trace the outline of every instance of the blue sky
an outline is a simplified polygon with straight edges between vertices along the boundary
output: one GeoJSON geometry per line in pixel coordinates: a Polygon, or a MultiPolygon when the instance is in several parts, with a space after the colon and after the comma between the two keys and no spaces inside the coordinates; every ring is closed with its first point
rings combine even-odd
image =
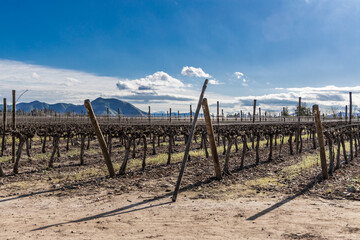
{"type": "Polygon", "coordinates": [[[165,110],[169,107],[185,110],[189,104],[195,104],[197,96],[205,77],[213,79],[206,95],[212,105],[219,99],[227,112],[248,108],[249,99],[257,98],[264,109],[275,110],[286,104],[291,107],[300,95],[307,104],[319,103],[325,107],[335,106],[339,108],[347,102],[346,91],[354,91],[354,100],[357,105],[360,70],[360,0],[280,0],[156,1],[15,1],[0,4],[0,97],[9,97],[9,89],[29,90],[22,100],[29,101],[36,99],[49,102],[61,101],[79,103],[85,98],[93,98],[97,96],[115,97],[129,101],[145,110],[148,104],[159,110],[165,110]]]}

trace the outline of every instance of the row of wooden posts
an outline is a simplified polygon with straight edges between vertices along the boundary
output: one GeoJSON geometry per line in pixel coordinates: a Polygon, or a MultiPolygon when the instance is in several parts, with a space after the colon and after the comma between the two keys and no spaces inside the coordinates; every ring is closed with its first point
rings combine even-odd
{"type": "MultiPolygon", "coordinates": [[[[201,106],[202,106],[211,150],[214,163],[215,173],[218,180],[222,178],[219,160],[216,147],[214,134],[207,99],[203,98],[208,82],[207,78],[204,83],[202,91],[200,95],[199,100],[186,146],[183,160],[179,176],[172,200],[176,201],[177,196],[188,157],[189,151],[201,106]]],[[[109,173],[110,177],[114,177],[115,173],[105,141],[98,122],[93,111],[90,100],[86,99],[84,103],[88,113],[89,118],[93,126],[101,148],[109,173]]],[[[326,179],[328,178],[327,168],[325,154],[325,146],[318,105],[314,105],[313,110],[320,149],[320,154],[323,177],[326,179]]],[[[7,125],[6,121],[7,117],[6,115],[7,109],[6,98],[3,99],[3,130],[1,155],[2,157],[5,147],[5,132],[7,125]]],[[[12,90],[12,130],[16,131],[16,91],[12,90]]],[[[15,135],[12,133],[12,160],[15,161],[15,135]]],[[[350,91],[350,114],[349,123],[351,123],[352,107],[352,94],[350,91]]],[[[256,100],[254,100],[253,117],[253,123],[255,120],[256,100]]],[[[219,116],[219,102],[217,102],[217,115],[219,116]]],[[[0,177],[5,176],[0,167],[0,169],[0,177]]],[[[299,98],[299,111],[301,107],[301,98],[299,98]]],[[[298,114],[298,122],[300,125],[300,114],[298,114]]],[[[302,137],[298,133],[297,138],[302,137]]],[[[220,122],[218,117],[216,122],[220,122]]],[[[191,113],[191,120],[192,118],[192,110],[191,113]]],[[[150,113],[150,106],[149,108],[149,115],[150,113]]],[[[170,110],[170,117],[171,115],[171,108],[170,110]]]]}
{"type": "MultiPolygon", "coordinates": [[[[5,97],[3,100],[3,122],[2,120],[3,126],[2,144],[1,149],[1,155],[2,157],[6,146],[6,137],[7,119],[6,113],[7,111],[7,102],[5,97]]],[[[15,131],[16,129],[16,91],[14,90],[12,90],[12,130],[15,131]]],[[[12,162],[16,161],[15,160],[15,151],[16,153],[15,146],[15,136],[13,133],[12,138],[12,162]]],[[[5,175],[0,166],[0,177],[4,177],[5,175]]]]}
{"type": "MultiPolygon", "coordinates": [[[[206,79],[203,86],[202,91],[200,95],[199,100],[190,132],[186,145],[183,160],[180,171],[178,180],[177,182],[172,200],[176,201],[180,186],[183,174],[185,170],[186,163],[188,159],[190,148],[197,121],[201,106],[203,107],[204,115],[206,122],[206,126],[210,144],[215,170],[215,174],[218,180],[222,178],[220,165],[215,142],[215,139],[207,101],[208,100],[203,98],[208,83],[208,79],[206,79]]],[[[94,113],[89,98],[83,102],[86,108],[90,119],[93,126],[101,148],[104,158],[106,164],[109,172],[110,177],[114,177],[115,173],[103,134],[102,133],[98,122],[94,113]]]]}
{"type": "MultiPolygon", "coordinates": [[[[211,119],[207,99],[203,98],[209,80],[206,79],[203,86],[202,91],[200,95],[199,100],[190,132],[186,145],[183,159],[179,175],[172,199],[175,202],[180,189],[180,186],[187,162],[191,144],[201,106],[203,109],[207,132],[208,136],[213,160],[214,164],[215,175],[217,179],[221,179],[222,177],[221,169],[218,155],[216,146],[214,133],[211,119]]],[[[105,140],[98,123],[94,113],[91,105],[90,100],[86,99],[84,103],[88,113],[90,119],[93,126],[101,148],[109,173],[110,177],[114,177],[115,173],[108,150],[106,145],[105,140]]],[[[326,179],[328,178],[328,174],[326,161],[325,148],[324,138],[322,128],[319,109],[318,105],[314,105],[313,110],[320,149],[320,155],[323,178],[326,179]]],[[[300,131],[297,135],[297,143],[301,142],[299,141],[300,135],[300,131]]],[[[301,98],[299,98],[299,110],[301,105],[301,98]]],[[[256,99],[254,102],[254,114],[255,112],[256,99]]],[[[298,119],[300,125],[300,116],[299,114],[298,119]]],[[[351,98],[351,92],[350,94],[350,100],[351,98]]],[[[350,101],[350,107],[351,105],[351,99],[350,101]]],[[[351,117],[350,122],[351,124],[351,117]]],[[[150,113],[150,107],[149,110],[150,113]]]]}
{"type": "MultiPolygon", "coordinates": [[[[263,120],[267,121],[266,111],[263,117],[262,115],[261,108],[258,108],[258,114],[256,116],[256,108],[257,101],[258,100],[254,99],[253,108],[253,114],[248,113],[249,119],[251,121],[254,123],[256,121],[256,117],[257,116],[259,123],[263,120]]],[[[173,119],[173,116],[179,120],[181,119],[181,115],[179,111],[177,111],[177,114],[172,112],[172,108],[169,109],[166,114],[166,119],[171,123],[173,119]]],[[[222,123],[224,120],[224,111],[225,110],[221,109],[221,115],[220,112],[220,104],[217,100],[217,108],[216,121],[218,125],[221,119],[222,123]]],[[[158,117],[151,116],[151,108],[152,107],[148,106],[147,118],[150,124],[151,119],[161,119],[165,116],[158,117]]],[[[349,123],[351,123],[352,113],[352,94],[350,91],[350,105],[349,109],[350,115],[350,119],[349,123]]],[[[193,117],[192,105],[190,105],[189,119],[192,123],[193,117]]],[[[239,117],[241,121],[243,121],[244,115],[241,109],[239,116],[235,116],[235,121],[239,117]]],[[[71,114],[65,114],[67,121],[72,115],[72,119],[75,120],[75,113],[71,114]]],[[[348,114],[348,107],[346,104],[345,109],[345,122],[347,122],[348,114]]],[[[118,109],[118,116],[119,120],[123,119],[127,119],[127,117],[122,117],[120,113],[120,109],[118,109]]],[[[7,111],[6,98],[4,98],[4,106],[3,113],[7,111]]],[[[110,121],[110,115],[109,108],[107,108],[107,112],[106,119],[110,121]]],[[[61,113],[55,113],[55,118],[61,120],[61,113]]],[[[298,111],[297,117],[299,122],[301,119],[301,111],[298,111]]],[[[301,97],[299,97],[299,102],[298,109],[301,109],[301,97]]],[[[16,102],[13,106],[13,115],[15,114],[16,106],[16,102]]],[[[6,112],[4,117],[3,115],[3,124],[6,124],[6,112]]],[[[136,119],[143,119],[142,115],[141,117],[137,116],[136,119]]],[[[86,113],[83,113],[79,116],[82,118],[86,113]]],[[[212,114],[213,122],[215,119],[214,113],[212,114]]],[[[15,90],[13,90],[13,94],[15,94],[15,90]]],[[[284,122],[286,121],[284,117],[284,122]]],[[[246,121],[246,114],[245,119],[246,121]]],[[[15,119],[15,117],[12,118],[15,119]]],[[[185,118],[185,113],[184,116],[185,118]]],[[[324,119],[324,114],[323,117],[324,119]]]]}

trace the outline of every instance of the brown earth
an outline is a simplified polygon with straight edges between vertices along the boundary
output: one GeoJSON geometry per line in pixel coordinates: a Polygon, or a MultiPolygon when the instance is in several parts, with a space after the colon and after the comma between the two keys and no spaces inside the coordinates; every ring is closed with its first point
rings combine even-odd
{"type": "Polygon", "coordinates": [[[169,194],[136,192],[118,195],[110,195],[105,192],[87,196],[62,196],[54,192],[37,195],[21,196],[4,198],[0,200],[1,212],[0,239],[360,239],[360,202],[345,200],[325,200],[320,198],[302,196],[298,197],[277,195],[270,198],[266,196],[244,197],[224,200],[202,199],[193,199],[194,192],[182,193],[176,203],[172,203],[169,194]]]}
{"type": "MultiPolygon", "coordinates": [[[[79,160],[77,155],[62,152],[53,169],[47,169],[47,158],[27,159],[24,155],[21,164],[20,173],[16,175],[11,174],[11,162],[4,162],[3,167],[8,175],[0,181],[0,239],[156,239],[327,239],[360,239],[360,202],[355,200],[360,200],[360,160],[356,158],[348,164],[344,164],[325,182],[318,175],[321,171],[318,163],[308,166],[305,160],[318,155],[318,151],[312,150],[310,142],[305,142],[303,154],[288,156],[288,146],[284,145],[281,156],[279,152],[279,146],[275,147],[272,161],[267,161],[268,148],[261,149],[260,155],[262,160],[260,165],[254,166],[254,150],[246,154],[246,169],[238,169],[240,153],[231,153],[230,165],[231,175],[224,176],[224,180],[216,181],[213,177],[213,167],[211,161],[201,157],[192,157],[187,166],[182,185],[183,189],[176,204],[170,200],[180,167],[179,161],[168,165],[162,164],[150,165],[143,171],[130,168],[126,175],[111,179],[106,176],[106,172],[92,172],[105,167],[99,150],[86,154],[86,164],[82,166],[78,165],[79,160]]],[[[119,164],[123,153],[114,149],[113,158],[119,164]]],[[[35,144],[32,154],[40,154],[40,146],[35,144]]],[[[159,150],[166,151],[166,145],[159,150]]],[[[225,157],[220,154],[222,162],[225,157]]],[[[140,149],[136,155],[141,155],[140,149]]],[[[70,152],[77,147],[73,146],[70,152]]],[[[181,151],[182,145],[177,150],[181,151]]]]}

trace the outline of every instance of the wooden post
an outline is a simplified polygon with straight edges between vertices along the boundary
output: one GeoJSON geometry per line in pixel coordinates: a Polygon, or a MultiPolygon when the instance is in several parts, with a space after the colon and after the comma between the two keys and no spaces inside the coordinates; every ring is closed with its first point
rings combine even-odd
{"type": "Polygon", "coordinates": [[[118,117],[120,123],[121,121],[121,112],[119,107],[118,109],[118,117]]]}
{"type": "MultiPolygon", "coordinates": [[[[205,97],[202,101],[202,106],[204,114],[206,125],[207,132],[209,140],[211,151],[215,169],[215,172],[216,178],[220,180],[222,177],[221,169],[218,156],[217,149],[215,141],[215,137],[214,135],[213,128],[210,116],[209,108],[208,105],[207,100],[205,97]]],[[[206,139],[203,140],[206,141],[206,139]]]]}
{"type": "MultiPolygon", "coordinates": [[[[352,122],[352,92],[349,92],[349,124],[353,123],[352,122]]],[[[353,159],[353,143],[352,132],[350,132],[349,142],[350,144],[350,155],[352,161],[353,159]]]]}
{"type": "Polygon", "coordinates": [[[347,116],[348,108],[346,104],[345,109],[345,125],[347,122],[347,116]]]}
{"type": "MultiPolygon", "coordinates": [[[[12,90],[12,130],[15,131],[16,129],[16,90],[12,90]]],[[[16,139],[14,134],[12,134],[12,161],[14,164],[15,160],[15,139],[16,139]]]]}
{"type": "Polygon", "coordinates": [[[224,120],[224,112],[222,108],[222,123],[224,120]]]}
{"type": "Polygon", "coordinates": [[[325,148],[324,139],[321,122],[319,109],[318,105],[314,105],[313,108],[313,112],[315,119],[315,123],[318,139],[320,150],[320,155],[323,178],[325,179],[328,179],[328,174],[326,161],[325,148]]]}
{"type": "Polygon", "coordinates": [[[219,101],[217,101],[217,123],[219,126],[219,113],[220,115],[219,108],[219,101]]]}
{"type": "Polygon", "coordinates": [[[178,114],[177,118],[178,116],[178,121],[180,121],[180,114],[178,109],[178,114]]]}
{"type": "Polygon", "coordinates": [[[349,124],[351,124],[352,116],[352,92],[349,92],[349,124]]]}
{"type": "Polygon", "coordinates": [[[241,123],[243,120],[243,113],[241,109],[240,113],[241,119],[241,123]]]}
{"type": "Polygon", "coordinates": [[[190,122],[192,122],[192,105],[190,105],[190,122]]]}
{"type": "Polygon", "coordinates": [[[197,107],[191,129],[188,138],[185,150],[181,168],[176,186],[174,192],[172,199],[173,202],[175,202],[179,191],[182,178],[185,168],[187,160],[189,155],[190,147],[195,129],[197,120],[201,106],[201,105],[206,88],[208,83],[208,79],[206,79],[203,86],[202,91],[200,95],[197,107]]]}
{"type": "Polygon", "coordinates": [[[169,112],[170,115],[168,116],[170,117],[169,120],[171,124],[172,117],[171,114],[172,116],[172,109],[170,107],[169,112]]]}
{"type": "Polygon", "coordinates": [[[149,105],[148,107],[148,118],[149,124],[151,121],[151,109],[149,105]]]}
{"type": "Polygon", "coordinates": [[[301,115],[301,97],[299,97],[298,110],[298,122],[300,125],[301,117],[300,119],[301,115]]]}
{"type": "Polygon", "coordinates": [[[6,145],[6,136],[7,120],[7,103],[6,98],[3,98],[3,128],[2,145],[1,152],[1,156],[3,156],[3,153],[5,149],[6,145]]]}
{"type": "Polygon", "coordinates": [[[111,160],[105,141],[104,137],[102,133],[99,125],[95,115],[94,113],[89,99],[84,100],[84,104],[87,110],[88,114],[89,117],[93,126],[99,142],[104,158],[106,164],[111,178],[115,176],[115,173],[111,160]]]}
{"type": "Polygon", "coordinates": [[[259,122],[261,122],[261,108],[259,106],[259,122]]]}
{"type": "Polygon", "coordinates": [[[301,136],[300,135],[300,129],[301,113],[301,97],[299,97],[298,110],[298,117],[297,130],[296,145],[296,153],[299,153],[299,145],[301,136]]]}
{"type": "Polygon", "coordinates": [[[255,121],[256,107],[256,99],[254,99],[253,110],[253,124],[255,121]]]}

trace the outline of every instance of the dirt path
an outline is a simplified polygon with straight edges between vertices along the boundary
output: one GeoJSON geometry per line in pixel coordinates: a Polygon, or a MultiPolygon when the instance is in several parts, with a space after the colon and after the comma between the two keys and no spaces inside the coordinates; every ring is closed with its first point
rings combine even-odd
{"type": "Polygon", "coordinates": [[[177,203],[172,203],[169,193],[157,193],[161,197],[154,200],[154,194],[135,192],[119,195],[109,195],[104,192],[95,195],[83,196],[65,197],[56,192],[28,196],[18,196],[0,199],[0,239],[149,239],[360,239],[360,202],[345,200],[326,200],[318,198],[303,196],[296,197],[286,196],[277,196],[270,198],[258,196],[251,198],[240,198],[224,200],[192,199],[195,194],[190,192],[181,193],[177,203]]]}

